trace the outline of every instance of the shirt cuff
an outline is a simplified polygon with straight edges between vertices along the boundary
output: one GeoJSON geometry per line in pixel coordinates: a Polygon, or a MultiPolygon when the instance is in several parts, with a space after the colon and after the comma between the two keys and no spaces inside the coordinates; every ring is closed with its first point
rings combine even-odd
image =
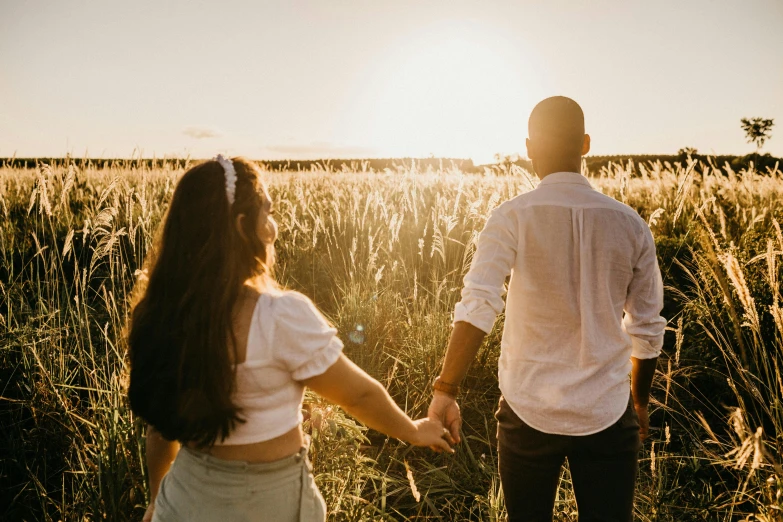
{"type": "Polygon", "coordinates": [[[460,301],[455,307],[454,318],[452,324],[461,321],[466,322],[483,331],[488,334],[491,331],[498,314],[488,304],[483,304],[468,306],[460,301]]]}
{"type": "Polygon", "coordinates": [[[291,375],[294,380],[301,381],[322,374],[338,360],[343,350],[343,342],[335,335],[329,342],[329,343],[317,352],[305,363],[294,370],[291,375]]]}
{"type": "Polygon", "coordinates": [[[652,359],[658,357],[661,352],[661,348],[656,348],[648,341],[631,335],[632,347],[632,351],[631,356],[637,359],[652,359]]]}

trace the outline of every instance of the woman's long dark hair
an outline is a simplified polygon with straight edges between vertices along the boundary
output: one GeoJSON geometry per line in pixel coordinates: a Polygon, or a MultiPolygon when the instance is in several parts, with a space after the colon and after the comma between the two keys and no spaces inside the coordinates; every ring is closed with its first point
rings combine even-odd
{"type": "Polygon", "coordinates": [[[132,411],[153,426],[166,438],[206,446],[226,437],[241,416],[231,397],[234,385],[232,312],[246,280],[265,277],[267,252],[256,233],[257,218],[263,204],[258,167],[243,159],[234,157],[233,162],[237,175],[235,200],[232,206],[227,200],[224,169],[216,160],[202,163],[187,171],[178,182],[157,243],[147,260],[148,281],[139,283],[131,312],[128,335],[130,369],[129,398],[132,411]],[[244,214],[241,235],[235,223],[238,214],[244,214]]]}

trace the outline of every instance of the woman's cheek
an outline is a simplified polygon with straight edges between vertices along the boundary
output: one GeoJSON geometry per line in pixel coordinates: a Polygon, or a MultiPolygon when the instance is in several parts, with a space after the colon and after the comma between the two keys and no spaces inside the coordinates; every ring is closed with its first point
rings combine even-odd
{"type": "Polygon", "coordinates": [[[261,227],[259,237],[261,241],[267,244],[274,243],[277,238],[278,232],[278,228],[276,223],[270,216],[266,221],[261,227]]]}

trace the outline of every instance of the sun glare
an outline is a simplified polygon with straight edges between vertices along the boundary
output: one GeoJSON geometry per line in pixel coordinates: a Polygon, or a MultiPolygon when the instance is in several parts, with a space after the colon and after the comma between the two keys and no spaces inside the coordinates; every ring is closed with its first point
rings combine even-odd
{"type": "Polygon", "coordinates": [[[383,66],[382,78],[374,100],[375,122],[374,142],[384,144],[390,155],[470,157],[479,162],[490,161],[494,153],[519,151],[524,135],[524,126],[519,121],[529,110],[530,94],[523,81],[524,57],[508,49],[508,44],[487,29],[482,30],[451,25],[409,38],[383,66]]]}

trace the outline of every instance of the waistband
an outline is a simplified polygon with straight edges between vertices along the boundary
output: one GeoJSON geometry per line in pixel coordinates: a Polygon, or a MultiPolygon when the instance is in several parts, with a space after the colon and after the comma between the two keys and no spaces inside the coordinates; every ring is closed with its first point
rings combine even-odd
{"type": "Polygon", "coordinates": [[[221,459],[205,453],[195,450],[183,445],[180,450],[180,454],[188,460],[195,461],[203,466],[228,472],[233,472],[259,474],[264,474],[299,466],[307,462],[307,456],[309,445],[309,440],[305,445],[300,448],[299,452],[275,461],[255,463],[245,461],[221,459]]]}

